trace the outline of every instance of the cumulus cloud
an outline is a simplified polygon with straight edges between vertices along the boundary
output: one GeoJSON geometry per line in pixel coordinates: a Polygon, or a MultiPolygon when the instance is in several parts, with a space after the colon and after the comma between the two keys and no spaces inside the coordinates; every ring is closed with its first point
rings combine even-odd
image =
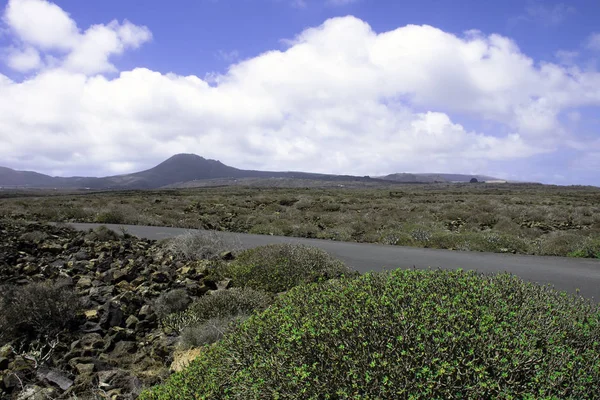
{"type": "Polygon", "coordinates": [[[234,50],[230,51],[219,50],[217,53],[217,57],[224,61],[231,63],[236,61],[240,58],[240,54],[238,50],[234,50]]]}
{"type": "Polygon", "coordinates": [[[38,69],[42,66],[42,61],[39,53],[34,47],[26,47],[22,49],[14,48],[10,48],[5,51],[5,57],[6,63],[10,68],[19,72],[24,73],[38,69]]]}
{"type": "Polygon", "coordinates": [[[75,23],[66,12],[57,5],[44,0],[9,0],[3,18],[6,24],[10,27],[17,37],[27,44],[35,46],[45,50],[59,50],[68,51],[75,45],[79,35],[79,31],[75,23]]]}
{"type": "Polygon", "coordinates": [[[69,14],[56,5],[45,0],[9,0],[3,16],[3,21],[14,36],[14,48],[9,52],[7,65],[16,71],[25,72],[41,67],[43,63],[40,52],[45,54],[49,66],[60,66],[75,72],[80,72],[90,75],[107,72],[117,72],[116,68],[109,60],[111,56],[120,54],[128,48],[136,48],[151,39],[151,32],[145,27],[137,26],[127,21],[121,22],[113,21],[105,25],[95,25],[82,32],[69,14]]]}
{"type": "MultiPolygon", "coordinates": [[[[556,150],[574,137],[560,124],[559,114],[581,106],[600,105],[600,73],[548,63],[535,63],[509,38],[472,31],[460,37],[430,26],[406,26],[378,34],[365,22],[353,17],[334,18],[298,34],[284,50],[269,51],[230,65],[226,73],[212,75],[210,81],[194,76],[183,76],[140,68],[118,72],[110,56],[141,45],[152,37],[147,29],[127,22],[96,25],[67,36],[74,39],[53,66],[43,66],[37,73],[18,82],[0,74],[0,159],[14,168],[37,168],[57,174],[106,174],[127,172],[154,164],[177,152],[192,152],[239,167],[358,174],[377,174],[404,171],[482,172],[489,162],[521,159],[556,150]],[[463,118],[491,123],[499,129],[479,131],[460,122],[463,118]]],[[[13,30],[15,37],[27,45],[45,51],[41,44],[13,30]]],[[[4,14],[17,2],[35,0],[12,0],[4,14]]],[[[70,17],[60,9],[57,15],[70,17]]]]}

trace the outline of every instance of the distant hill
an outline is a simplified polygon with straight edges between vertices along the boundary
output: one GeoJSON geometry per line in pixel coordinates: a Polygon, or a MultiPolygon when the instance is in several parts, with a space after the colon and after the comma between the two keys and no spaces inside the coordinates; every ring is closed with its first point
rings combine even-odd
{"type": "Polygon", "coordinates": [[[372,184],[389,183],[468,182],[473,176],[480,180],[489,180],[494,178],[477,175],[439,174],[393,174],[382,177],[377,177],[323,174],[290,171],[286,172],[259,171],[238,169],[224,164],[217,160],[207,159],[194,154],[177,154],[150,169],[134,173],[97,178],[91,177],[54,177],[30,171],[18,171],[0,166],[0,187],[55,188],[87,188],[99,190],[108,189],[153,189],[165,187],[184,187],[203,186],[196,183],[207,180],[225,180],[254,178],[271,180],[275,178],[290,180],[298,179],[316,181],[366,183],[372,184]]]}
{"type": "Polygon", "coordinates": [[[194,154],[178,154],[150,169],[134,173],[97,178],[91,177],[54,177],[28,171],[18,171],[4,167],[0,167],[0,187],[61,188],[119,189],[152,189],[168,186],[172,187],[183,186],[187,182],[213,179],[264,178],[310,179],[328,181],[362,181],[377,182],[379,181],[368,177],[358,177],[347,175],[334,175],[297,172],[279,172],[243,170],[228,166],[216,160],[207,159],[194,154]]]}
{"type": "Polygon", "coordinates": [[[18,171],[4,167],[0,167],[0,186],[38,186],[42,187],[47,186],[51,186],[55,179],[47,175],[29,171],[18,171]]]}
{"type": "Polygon", "coordinates": [[[479,181],[495,181],[500,179],[492,177],[481,175],[455,174],[433,173],[397,173],[375,178],[379,179],[407,183],[423,183],[446,182],[470,182],[471,178],[475,178],[479,181]]]}

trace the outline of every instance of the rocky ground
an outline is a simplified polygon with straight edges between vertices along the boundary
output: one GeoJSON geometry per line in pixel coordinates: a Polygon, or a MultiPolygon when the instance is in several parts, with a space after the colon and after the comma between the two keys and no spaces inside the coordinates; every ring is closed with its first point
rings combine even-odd
{"type": "Polygon", "coordinates": [[[104,229],[82,233],[76,232],[66,227],[0,221],[0,305],[3,315],[8,315],[11,291],[38,282],[59,285],[62,291],[74,292],[78,300],[75,326],[55,332],[51,336],[9,335],[8,317],[0,320],[0,399],[54,399],[83,398],[120,399],[135,398],[142,388],[159,383],[169,375],[177,338],[165,335],[160,328],[155,308],[156,300],[161,294],[176,289],[184,289],[190,301],[212,290],[217,290],[217,283],[206,279],[206,268],[211,265],[207,262],[190,262],[178,261],[155,242],[115,233],[104,229]]]}

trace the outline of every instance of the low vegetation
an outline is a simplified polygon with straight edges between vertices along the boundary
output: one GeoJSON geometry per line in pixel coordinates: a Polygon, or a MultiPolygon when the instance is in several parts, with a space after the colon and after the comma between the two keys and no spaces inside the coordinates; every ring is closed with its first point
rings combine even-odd
{"type": "Polygon", "coordinates": [[[267,308],[273,299],[272,295],[259,291],[248,288],[232,288],[228,290],[219,290],[208,296],[202,296],[188,308],[184,310],[179,310],[168,315],[161,317],[161,325],[167,333],[180,333],[191,327],[193,328],[206,323],[210,320],[221,319],[221,323],[226,319],[241,316],[247,316],[256,311],[261,311],[267,308]]]}
{"type": "MultiPolygon", "coordinates": [[[[206,238],[183,237],[164,242],[144,240],[102,228],[80,233],[65,227],[0,220],[0,398],[24,398],[33,393],[40,398],[140,398],[144,400],[192,399],[319,399],[436,398],[591,399],[597,395],[600,381],[600,308],[591,301],[546,287],[527,283],[511,275],[481,275],[473,272],[400,270],[360,276],[321,250],[299,245],[272,245],[241,251],[194,252],[194,242],[203,248],[206,238]],[[182,246],[186,251],[175,251],[173,246],[182,246]]],[[[416,227],[408,235],[415,240],[432,240],[426,231],[416,227]]],[[[576,239],[554,233],[552,249],[576,239]]],[[[510,243],[506,237],[487,237],[483,240],[510,243]]]]}
{"type": "Polygon", "coordinates": [[[7,285],[0,287],[0,341],[9,342],[17,342],[46,339],[52,339],[57,335],[65,330],[70,330],[76,327],[83,307],[79,298],[73,290],[65,281],[52,282],[37,282],[29,283],[23,286],[7,285]]]}
{"type": "Polygon", "coordinates": [[[242,251],[233,262],[229,264],[221,271],[215,271],[215,274],[233,279],[233,285],[240,287],[246,287],[273,293],[283,292],[301,284],[315,282],[352,274],[352,270],[339,260],[333,257],[323,250],[309,246],[290,244],[273,244],[242,251]]]}
{"type": "Polygon", "coordinates": [[[356,279],[334,280],[319,284],[301,285],[291,290],[263,313],[253,316],[203,352],[187,369],[172,376],[166,383],[140,395],[142,400],[195,399],[340,399],[344,398],[363,399],[405,398],[416,399],[471,399],[494,398],[517,399],[596,399],[600,385],[600,309],[589,301],[544,287],[526,283],[511,275],[486,276],[466,272],[397,270],[389,273],[368,274],[356,279]]]}
{"type": "Polygon", "coordinates": [[[223,253],[236,249],[240,246],[233,243],[226,243],[221,236],[214,232],[209,231],[203,232],[195,232],[191,231],[184,234],[165,241],[165,249],[176,258],[189,261],[202,260],[214,260],[220,258],[223,253]]]}
{"type": "MultiPolygon", "coordinates": [[[[34,192],[0,196],[0,217],[28,220],[156,225],[251,233],[446,249],[598,258],[600,254],[600,189],[591,187],[565,187],[523,184],[482,184],[467,184],[397,185],[386,188],[247,188],[239,187],[65,194],[55,195],[50,192],[34,192]]],[[[220,247],[209,241],[203,247],[190,236],[187,245],[172,249],[184,257],[197,258],[214,257],[220,247]],[[196,249],[198,254],[189,253],[189,248],[196,249]]]]}

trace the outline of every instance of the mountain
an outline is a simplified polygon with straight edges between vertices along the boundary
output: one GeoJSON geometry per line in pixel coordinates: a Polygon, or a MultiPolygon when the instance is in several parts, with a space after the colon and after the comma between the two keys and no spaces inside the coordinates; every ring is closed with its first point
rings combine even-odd
{"type": "Polygon", "coordinates": [[[30,171],[16,171],[12,169],[4,167],[0,167],[0,186],[35,186],[39,187],[52,186],[54,178],[47,175],[42,174],[30,171]]]}
{"type": "Polygon", "coordinates": [[[321,174],[291,171],[283,172],[244,170],[228,166],[216,160],[207,159],[194,154],[177,154],[150,169],[134,173],[97,178],[91,177],[54,177],[30,171],[18,171],[0,166],[0,187],[60,188],[121,189],[153,189],[167,186],[172,187],[184,187],[186,182],[222,179],[232,179],[253,178],[268,179],[277,178],[343,182],[396,183],[420,183],[435,182],[468,181],[473,177],[482,180],[493,178],[476,175],[436,174],[394,174],[376,178],[341,175],[321,174]]]}
{"type": "Polygon", "coordinates": [[[119,189],[152,189],[167,186],[173,187],[186,182],[211,179],[264,178],[310,179],[332,181],[379,181],[368,177],[358,177],[347,175],[334,175],[297,172],[280,172],[243,170],[228,166],[216,160],[207,159],[194,154],[178,154],[150,169],[134,173],[97,178],[91,177],[53,177],[29,171],[18,171],[0,166],[0,187],[61,188],[119,189]]]}
{"type": "Polygon", "coordinates": [[[469,182],[473,177],[479,181],[494,181],[499,179],[493,177],[481,175],[455,174],[433,173],[397,173],[379,177],[376,179],[406,183],[423,183],[446,182],[469,182]]]}

